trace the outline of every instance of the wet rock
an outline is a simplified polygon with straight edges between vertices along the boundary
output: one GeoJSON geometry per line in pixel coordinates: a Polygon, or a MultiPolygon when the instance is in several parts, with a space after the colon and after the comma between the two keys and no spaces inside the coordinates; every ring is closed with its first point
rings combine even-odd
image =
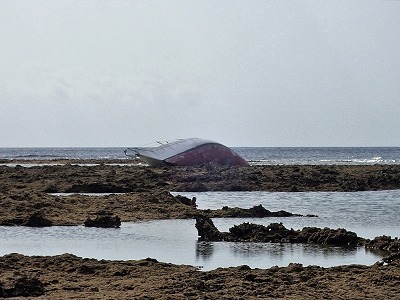
{"type": "Polygon", "coordinates": [[[38,211],[36,212],[35,212],[26,219],[22,225],[30,227],[44,227],[53,226],[52,221],[51,221],[44,216],[43,212],[38,211]]]}
{"type": "Polygon", "coordinates": [[[158,260],[153,258],[147,257],[149,258],[146,258],[138,262],[138,265],[143,266],[147,266],[158,263],[158,260]]]}
{"type": "Polygon", "coordinates": [[[94,267],[84,264],[83,264],[78,268],[78,272],[82,274],[94,274],[96,270],[95,269],[94,267]]]}
{"type": "Polygon", "coordinates": [[[25,221],[24,218],[20,217],[14,217],[16,218],[8,219],[4,220],[0,222],[0,226],[21,226],[23,225],[25,221]]]}
{"type": "Polygon", "coordinates": [[[119,228],[121,225],[121,221],[119,217],[107,212],[99,212],[96,217],[95,219],[91,219],[89,216],[84,223],[85,227],[90,227],[111,228],[119,228]]]}
{"type": "Polygon", "coordinates": [[[196,197],[194,197],[191,199],[181,195],[176,195],[175,198],[177,200],[183,204],[196,207],[197,206],[196,203],[196,197]]]}
{"type": "Polygon", "coordinates": [[[340,246],[355,246],[361,243],[363,239],[358,237],[356,233],[347,230],[342,228],[337,229],[323,228],[324,229],[313,227],[305,227],[300,231],[296,240],[299,241],[305,241],[308,243],[314,243],[327,245],[340,246]]]}
{"type": "MultiPolygon", "coordinates": [[[[247,209],[235,207],[233,208],[225,206],[221,209],[215,210],[207,210],[203,211],[207,216],[215,218],[217,217],[222,218],[222,217],[243,218],[253,218],[276,217],[303,217],[303,215],[298,214],[294,214],[283,210],[275,212],[270,211],[265,208],[260,204],[251,208],[247,209]]],[[[314,215],[306,215],[312,217],[317,217],[314,215]]]]}
{"type": "Polygon", "coordinates": [[[187,183],[180,184],[177,188],[176,190],[188,192],[204,192],[209,191],[205,184],[198,182],[185,182],[187,183]]]}
{"type": "Polygon", "coordinates": [[[112,184],[108,183],[91,183],[87,184],[75,184],[73,185],[69,188],[64,191],[67,193],[121,193],[130,192],[131,190],[125,187],[112,184]]]}
{"type": "Polygon", "coordinates": [[[214,225],[211,219],[203,216],[196,217],[196,226],[200,240],[213,241],[229,241],[244,242],[249,241],[253,242],[298,243],[311,243],[338,246],[355,246],[361,244],[364,239],[357,237],[356,233],[342,229],[319,228],[313,227],[306,227],[301,230],[286,229],[282,223],[272,223],[267,226],[255,224],[247,223],[236,225],[229,229],[229,233],[220,232],[214,225]]]}
{"type": "Polygon", "coordinates": [[[224,237],[225,234],[220,232],[215,226],[211,219],[207,217],[199,216],[197,217],[196,218],[196,222],[195,226],[198,232],[199,239],[205,241],[222,241],[226,240],[224,237]]]}
{"type": "Polygon", "coordinates": [[[271,223],[270,225],[266,226],[248,223],[244,223],[239,225],[236,225],[229,229],[230,234],[233,236],[233,240],[243,241],[264,242],[280,242],[284,240],[282,239],[288,238],[294,235],[294,231],[286,229],[281,223],[271,223]]]}
{"type": "MultiPolygon", "coordinates": [[[[199,213],[213,218],[218,216],[200,211],[189,205],[182,205],[175,199],[149,195],[159,191],[224,191],[236,186],[249,191],[340,191],[357,190],[361,183],[369,190],[396,189],[400,188],[400,165],[330,166],[254,166],[239,168],[220,167],[220,168],[195,167],[189,168],[148,168],[110,165],[94,166],[81,166],[73,164],[105,162],[90,160],[62,160],[49,162],[67,165],[44,166],[28,168],[23,167],[13,168],[0,166],[0,180],[2,187],[0,202],[2,209],[0,225],[21,226],[33,211],[43,210],[54,225],[81,225],[93,211],[107,208],[124,220],[131,221],[154,219],[191,218],[199,213]],[[97,198],[75,195],[68,197],[53,197],[42,192],[134,192],[130,194],[109,196],[97,198]]],[[[218,214],[229,217],[228,210],[219,210],[218,214]]],[[[240,215],[237,211],[233,211],[235,215],[240,215]]],[[[119,161],[120,164],[128,161],[119,161]]]]}
{"type": "Polygon", "coordinates": [[[35,297],[40,296],[44,294],[44,286],[42,282],[37,279],[33,278],[22,277],[17,279],[13,287],[9,288],[5,288],[0,285],[0,297],[4,298],[21,297],[35,297]]]}
{"type": "Polygon", "coordinates": [[[392,253],[395,253],[400,252],[400,241],[397,237],[392,239],[390,236],[378,236],[380,237],[376,237],[372,240],[366,240],[365,243],[365,247],[370,249],[374,249],[378,250],[385,251],[392,253]]]}
{"type": "Polygon", "coordinates": [[[392,254],[383,258],[382,261],[383,265],[385,263],[391,265],[396,265],[394,264],[400,265],[400,252],[398,252],[393,254],[392,254]]]}
{"type": "MultiPolygon", "coordinates": [[[[192,266],[163,263],[150,259],[135,261],[101,260],[80,258],[71,254],[52,256],[26,256],[19,254],[0,255],[0,298],[5,298],[7,292],[10,288],[14,289],[16,280],[22,274],[36,274],[45,286],[45,292],[40,299],[180,299],[288,299],[399,299],[400,260],[393,255],[391,259],[381,265],[376,264],[371,266],[353,265],[331,267],[303,266],[299,264],[290,264],[286,267],[254,268],[243,266],[223,268],[207,271],[192,266]]],[[[35,299],[33,295],[25,298],[19,295],[18,299],[35,299]]]]}

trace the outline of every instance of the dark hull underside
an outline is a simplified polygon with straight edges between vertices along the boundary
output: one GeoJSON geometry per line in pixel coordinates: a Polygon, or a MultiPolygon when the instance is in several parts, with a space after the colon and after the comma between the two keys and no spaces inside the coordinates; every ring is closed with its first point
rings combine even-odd
{"type": "Polygon", "coordinates": [[[207,164],[230,166],[248,166],[248,163],[241,157],[236,153],[229,148],[223,145],[215,143],[208,144],[204,144],[173,156],[164,160],[165,164],[175,166],[191,166],[207,164]]]}

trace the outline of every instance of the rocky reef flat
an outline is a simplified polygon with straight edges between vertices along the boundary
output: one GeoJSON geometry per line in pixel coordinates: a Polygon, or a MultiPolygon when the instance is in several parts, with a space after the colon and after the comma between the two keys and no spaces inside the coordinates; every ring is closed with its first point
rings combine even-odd
{"type": "Polygon", "coordinates": [[[191,266],[162,263],[150,258],[136,261],[111,261],[80,258],[70,254],[55,256],[26,256],[18,254],[11,254],[0,257],[0,298],[17,297],[16,299],[182,299],[332,299],[396,299],[400,293],[400,258],[387,262],[377,263],[371,266],[354,265],[325,268],[317,266],[303,266],[299,264],[290,264],[286,267],[274,267],[267,269],[252,269],[247,266],[224,268],[203,272],[191,266]]]}
{"type": "MultiPolygon", "coordinates": [[[[29,167],[0,165],[0,225],[5,226],[30,226],[77,225],[117,227],[123,222],[160,219],[234,217],[262,217],[274,215],[298,218],[296,212],[270,212],[267,207],[257,206],[250,209],[228,207],[212,210],[199,210],[196,205],[196,199],[174,196],[170,191],[284,191],[288,192],[311,191],[355,191],[400,189],[400,165],[340,166],[254,166],[235,168],[206,166],[181,168],[152,168],[119,162],[108,164],[102,162],[80,161],[79,163],[46,161],[29,167]],[[110,193],[106,195],[93,197],[80,193],[110,193]],[[76,193],[67,197],[54,193],[76,193]]],[[[263,242],[324,242],[329,245],[342,242],[347,246],[362,245],[371,249],[386,251],[388,256],[371,266],[353,265],[328,268],[291,264],[286,267],[275,267],[267,269],[252,269],[247,266],[225,268],[204,272],[192,266],[180,266],[159,262],[151,258],[137,261],[112,261],[80,258],[70,254],[55,256],[26,256],[19,254],[10,254],[0,257],[0,298],[39,299],[277,299],[395,299],[400,293],[400,260],[398,240],[383,236],[372,240],[364,240],[345,230],[333,231],[311,228],[295,232],[272,223],[270,229],[245,224],[237,226],[228,233],[208,232],[202,235],[210,240],[232,240],[245,241],[246,234],[251,241],[256,237],[263,238],[263,242]]]]}
{"type": "MultiPolygon", "coordinates": [[[[12,167],[0,165],[0,203],[2,210],[0,217],[0,225],[23,225],[33,213],[39,212],[54,225],[82,225],[87,218],[103,212],[108,212],[118,215],[122,222],[143,220],[181,218],[194,218],[199,212],[195,206],[171,195],[170,191],[293,191],[355,191],[400,189],[400,165],[335,166],[253,166],[236,168],[218,167],[154,168],[116,164],[111,165],[103,164],[84,165],[84,161],[80,161],[81,165],[75,164],[46,165],[29,167],[16,166],[12,167]],[[111,193],[100,197],[90,197],[78,193],[111,193]],[[51,195],[53,193],[77,193],[68,197],[51,195]]],[[[210,212],[210,217],[240,217],[238,212],[221,208],[219,212],[210,212]]],[[[54,164],[59,162],[49,161],[54,164]]]]}

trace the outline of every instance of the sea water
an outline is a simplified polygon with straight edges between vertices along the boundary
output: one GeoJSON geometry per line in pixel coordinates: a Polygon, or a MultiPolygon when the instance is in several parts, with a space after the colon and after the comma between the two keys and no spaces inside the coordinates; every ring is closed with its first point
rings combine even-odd
{"type": "MultiPolygon", "coordinates": [[[[317,165],[324,164],[400,164],[400,147],[233,147],[232,149],[253,165],[306,164],[317,165]]],[[[101,159],[105,161],[113,159],[127,159],[124,153],[125,148],[120,147],[92,148],[80,148],[0,148],[0,160],[9,160],[13,159],[24,160],[61,159],[101,159]]]]}
{"type": "MultiPolygon", "coordinates": [[[[312,245],[264,243],[235,243],[198,241],[194,220],[163,220],[134,223],[128,222],[122,224],[120,229],[88,228],[83,226],[65,227],[57,226],[45,228],[10,227],[0,227],[0,255],[14,252],[30,255],[51,255],[70,253],[80,256],[101,259],[122,260],[139,259],[150,257],[165,262],[198,266],[205,270],[232,266],[247,265],[254,268],[267,268],[273,266],[285,266],[293,262],[305,265],[318,265],[326,267],[347,264],[361,264],[370,265],[381,259],[380,254],[360,248],[349,249],[312,245]]],[[[288,228],[298,229],[307,226],[342,228],[354,231],[361,237],[370,238],[381,235],[399,236],[400,191],[390,191],[342,193],[336,192],[286,193],[256,192],[228,192],[178,193],[190,197],[196,197],[199,208],[220,208],[225,205],[243,207],[250,207],[260,204],[272,211],[281,209],[300,214],[317,214],[317,218],[298,217],[284,218],[270,218],[214,219],[215,225],[222,231],[227,231],[231,226],[246,222],[268,225],[273,222],[281,222],[288,228]]]]}

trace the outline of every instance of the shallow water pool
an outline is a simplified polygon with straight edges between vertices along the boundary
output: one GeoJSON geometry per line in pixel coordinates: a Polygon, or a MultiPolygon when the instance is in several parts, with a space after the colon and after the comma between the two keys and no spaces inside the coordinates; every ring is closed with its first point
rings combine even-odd
{"type": "Polygon", "coordinates": [[[134,260],[150,257],[165,262],[200,266],[203,270],[242,265],[247,265],[251,267],[266,268],[276,265],[285,266],[292,262],[296,262],[308,265],[332,266],[342,264],[372,264],[381,258],[380,257],[362,248],[350,250],[344,250],[340,248],[322,247],[311,245],[291,245],[252,243],[197,242],[197,232],[194,226],[194,220],[165,220],[135,223],[123,223],[120,229],[87,228],[83,226],[69,227],[56,226],[45,228],[11,227],[0,227],[0,255],[15,252],[27,255],[55,255],[65,253],[71,253],[83,257],[116,260],[134,260]]]}
{"type": "MultiPolygon", "coordinates": [[[[150,257],[165,262],[198,266],[205,270],[232,266],[247,265],[253,268],[266,268],[277,265],[285,266],[292,262],[307,265],[319,265],[325,267],[348,264],[360,264],[371,265],[382,257],[363,248],[346,249],[313,245],[209,242],[197,242],[197,233],[194,220],[164,220],[135,223],[123,223],[119,229],[88,228],[82,226],[66,227],[58,226],[43,228],[13,227],[0,227],[0,255],[15,252],[28,255],[51,255],[70,253],[83,257],[116,260],[134,260],[150,257]]],[[[317,214],[318,218],[295,217],[291,218],[232,219],[214,219],[215,225],[222,231],[226,231],[235,224],[250,222],[267,225],[273,222],[281,222],[288,228],[298,229],[307,226],[339,228],[340,227],[356,232],[360,237],[369,238],[381,235],[399,236],[400,191],[382,191],[384,192],[320,193],[220,192],[194,193],[178,193],[190,197],[196,197],[199,208],[220,208],[225,205],[248,208],[260,204],[270,210],[286,210],[294,213],[307,214],[317,214]]]]}

